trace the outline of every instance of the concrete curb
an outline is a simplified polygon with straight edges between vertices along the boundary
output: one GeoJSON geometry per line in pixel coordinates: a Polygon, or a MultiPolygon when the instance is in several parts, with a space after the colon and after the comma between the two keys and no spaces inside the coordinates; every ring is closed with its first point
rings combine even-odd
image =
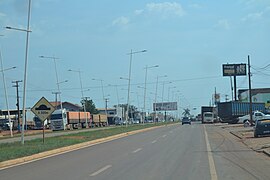
{"type": "MultiPolygon", "coordinates": [[[[248,147],[255,151],[260,153],[264,153],[266,155],[270,157],[270,148],[269,150],[267,149],[255,149],[248,146],[248,144],[247,144],[243,141],[242,143],[246,145],[248,147]]],[[[237,133],[235,132],[230,131],[231,134],[240,139],[243,139],[243,137],[237,133]]]]}
{"type": "Polygon", "coordinates": [[[265,148],[262,152],[270,157],[270,150],[267,150],[265,148]]]}
{"type": "Polygon", "coordinates": [[[231,134],[240,139],[243,139],[243,137],[236,132],[230,131],[230,135],[231,134]]]}
{"type": "MultiPolygon", "coordinates": [[[[20,165],[26,163],[35,161],[49,157],[55,156],[61,154],[73,151],[92,146],[102,143],[107,142],[131,135],[146,131],[155,129],[167,126],[171,126],[169,125],[163,125],[161,126],[157,126],[143,129],[127,132],[111,136],[90,141],[82,143],[64,147],[52,150],[47,151],[32,155],[24,157],[6,161],[0,162],[0,170],[8,168],[14,166],[20,165]]],[[[173,125],[175,124],[170,124],[173,125]]]]}

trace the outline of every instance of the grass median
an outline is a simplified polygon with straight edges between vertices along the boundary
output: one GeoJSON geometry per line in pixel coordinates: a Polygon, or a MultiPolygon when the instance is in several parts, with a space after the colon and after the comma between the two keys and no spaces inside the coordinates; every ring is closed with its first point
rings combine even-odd
{"type": "Polygon", "coordinates": [[[172,123],[159,123],[155,124],[135,125],[131,125],[127,127],[123,126],[107,129],[102,129],[94,131],[83,132],[79,132],[74,134],[52,137],[45,138],[44,145],[42,139],[36,139],[24,142],[26,143],[22,146],[20,142],[6,143],[0,144],[0,162],[27,156],[59,148],[67,146],[85,142],[97,139],[108,137],[110,136],[132,131],[142,129],[169,124],[172,123]]]}

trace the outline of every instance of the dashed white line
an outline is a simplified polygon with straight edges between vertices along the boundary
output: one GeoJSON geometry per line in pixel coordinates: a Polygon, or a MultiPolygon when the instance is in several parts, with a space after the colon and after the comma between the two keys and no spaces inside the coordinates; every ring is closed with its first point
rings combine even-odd
{"type": "Polygon", "coordinates": [[[108,165],[106,166],[91,174],[90,176],[92,176],[92,177],[97,175],[112,167],[112,165],[108,165]]]}
{"type": "Polygon", "coordinates": [[[164,135],[162,137],[164,138],[168,135],[164,135]]]}
{"type": "Polygon", "coordinates": [[[135,150],[131,153],[136,153],[142,150],[142,148],[139,148],[135,150]]]}
{"type": "Polygon", "coordinates": [[[155,140],[151,142],[153,144],[157,142],[157,140],[155,140]]]}

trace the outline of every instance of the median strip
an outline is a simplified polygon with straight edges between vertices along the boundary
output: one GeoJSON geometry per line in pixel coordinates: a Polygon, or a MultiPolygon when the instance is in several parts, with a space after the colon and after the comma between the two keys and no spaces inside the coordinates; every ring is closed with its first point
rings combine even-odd
{"type": "MultiPolygon", "coordinates": [[[[0,162],[0,170],[17,165],[19,165],[34,161],[52,156],[54,156],[60,154],[65,153],[83,148],[110,141],[116,139],[120,138],[134,134],[142,132],[161,127],[163,127],[163,125],[159,125],[161,126],[156,126],[148,127],[144,129],[139,129],[114,135],[111,135],[107,137],[95,139],[96,140],[89,140],[89,141],[71,145],[46,151],[23,157],[5,161],[0,162]]],[[[58,137],[56,138],[63,138],[59,140],[77,137],[76,138],[76,140],[80,140],[82,139],[82,135],[81,133],[74,135],[73,133],[72,137],[68,136],[64,136],[58,137]]],[[[108,132],[106,130],[102,130],[100,133],[108,132]]],[[[9,146],[9,143],[5,145],[9,146]]],[[[21,147],[23,146],[18,146],[21,147]]]]}

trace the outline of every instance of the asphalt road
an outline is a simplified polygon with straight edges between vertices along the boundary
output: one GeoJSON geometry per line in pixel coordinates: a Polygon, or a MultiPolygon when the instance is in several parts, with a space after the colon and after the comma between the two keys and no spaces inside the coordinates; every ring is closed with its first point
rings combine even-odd
{"type": "Polygon", "coordinates": [[[213,125],[203,125],[199,124],[187,125],[178,125],[168,126],[126,137],[79,150],[55,156],[10,168],[0,170],[0,180],[12,180],[16,179],[25,180],[46,180],[50,179],[65,180],[107,180],[175,180],[173,179],[193,180],[198,179],[203,180],[218,179],[269,180],[270,178],[270,158],[264,155],[254,152],[246,147],[235,137],[220,128],[213,125]]]}

